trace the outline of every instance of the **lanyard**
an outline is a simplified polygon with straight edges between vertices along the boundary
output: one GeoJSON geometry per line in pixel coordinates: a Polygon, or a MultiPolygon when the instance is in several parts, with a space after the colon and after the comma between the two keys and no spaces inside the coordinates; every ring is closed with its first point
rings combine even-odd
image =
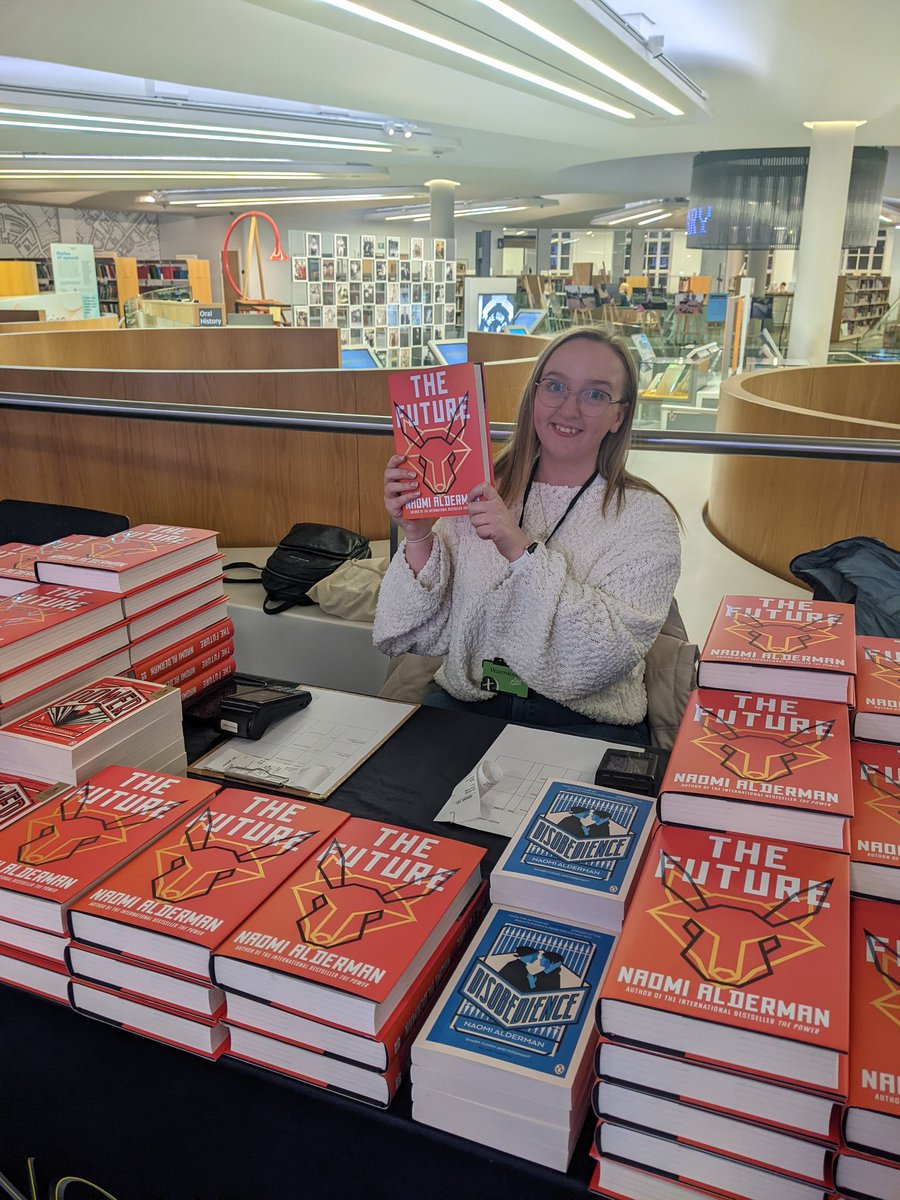
{"type": "MultiPolygon", "coordinates": [[[[562,515],[548,535],[543,540],[545,545],[552,539],[589,486],[594,482],[599,473],[599,466],[585,482],[570,502],[562,515]]],[[[523,498],[522,509],[518,523],[520,530],[523,526],[525,508],[533,484],[540,460],[537,458],[532,468],[523,498]]]]}

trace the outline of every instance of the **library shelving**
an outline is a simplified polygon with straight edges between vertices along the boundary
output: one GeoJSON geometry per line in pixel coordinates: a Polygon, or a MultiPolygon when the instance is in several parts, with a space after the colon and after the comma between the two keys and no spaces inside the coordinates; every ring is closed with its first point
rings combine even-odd
{"type": "Polygon", "coordinates": [[[99,303],[101,314],[124,317],[124,305],[127,300],[139,294],[137,270],[137,259],[130,257],[98,254],[95,259],[99,303]]]}
{"type": "Polygon", "coordinates": [[[831,333],[831,342],[863,337],[889,309],[890,277],[875,273],[855,273],[838,276],[831,333]]]}

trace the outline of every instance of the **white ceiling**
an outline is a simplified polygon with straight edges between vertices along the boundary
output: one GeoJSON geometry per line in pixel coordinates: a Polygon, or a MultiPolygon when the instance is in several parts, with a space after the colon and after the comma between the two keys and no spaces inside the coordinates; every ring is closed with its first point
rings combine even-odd
{"type": "MultiPolygon", "coordinates": [[[[688,196],[692,155],[701,150],[809,144],[808,120],[865,120],[856,142],[900,148],[900,3],[895,0],[739,0],[642,0],[641,8],[664,39],[663,54],[709,95],[707,102],[659,75],[645,47],[608,30],[595,0],[509,0],[514,7],[683,108],[684,116],[667,115],[473,0],[365,0],[369,8],[635,113],[634,120],[617,117],[335,8],[324,0],[1,0],[0,22],[0,105],[291,130],[309,128],[319,106],[348,114],[341,133],[366,135],[394,148],[391,154],[293,149],[177,140],[169,137],[0,127],[0,153],[270,156],[292,159],[273,171],[311,163],[328,166],[329,178],[290,188],[423,191],[427,179],[451,176],[465,201],[546,197],[554,207],[531,207],[509,218],[522,225],[578,224],[633,200],[688,196]],[[407,141],[387,138],[380,125],[389,118],[411,122],[417,132],[407,141]],[[178,107],[154,99],[159,79],[181,86],[178,107]],[[246,110],[224,115],[195,107],[224,99],[246,110]]],[[[202,170],[204,163],[149,164],[154,176],[146,181],[0,180],[0,200],[137,209],[136,195],[152,190],[200,186],[201,180],[174,180],[167,170],[202,170]]],[[[900,149],[894,150],[889,165],[886,195],[900,197],[900,149]]],[[[393,202],[362,202],[334,207],[367,211],[393,202]]],[[[247,194],[245,185],[209,183],[231,194],[247,194]]],[[[635,12],[637,3],[615,0],[621,11],[635,12]]],[[[320,220],[325,208],[311,205],[309,216],[320,220]]],[[[0,158],[0,170],[23,164],[0,158]]],[[[65,160],[45,164],[65,170],[65,160]]]]}

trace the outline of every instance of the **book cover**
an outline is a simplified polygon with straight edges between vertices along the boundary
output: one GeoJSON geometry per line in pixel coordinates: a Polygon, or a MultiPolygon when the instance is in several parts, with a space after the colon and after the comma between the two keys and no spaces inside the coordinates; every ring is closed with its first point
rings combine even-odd
{"type": "Polygon", "coordinates": [[[662,826],[655,835],[603,988],[597,1015],[601,1034],[612,1036],[606,1020],[610,1001],[782,1039],[826,1048],[845,1057],[850,1037],[846,969],[849,952],[849,860],[845,854],[762,838],[747,838],[684,827],[662,826]]]}
{"type": "Polygon", "coordinates": [[[0,980],[4,983],[61,1003],[68,1003],[68,986],[70,979],[68,972],[63,962],[49,959],[4,945],[0,947],[0,980]]]}
{"type": "Polygon", "coordinates": [[[517,896],[541,897],[541,904],[525,905],[548,915],[564,916],[553,909],[553,896],[563,893],[587,915],[595,909],[598,898],[615,900],[613,931],[621,925],[631,884],[640,864],[653,821],[655,801],[590,785],[549,780],[532,806],[491,874],[492,897],[495,903],[511,903],[506,891],[513,889],[517,896]]]}
{"type": "Polygon", "coordinates": [[[744,692],[698,689],[691,694],[667,765],[660,796],[709,796],[784,809],[793,809],[850,818],[854,809],[847,706],[831,702],[744,692]]]}
{"type": "Polygon", "coordinates": [[[19,775],[0,772],[0,829],[48,799],[59,786],[55,783],[24,778],[19,775]]]}
{"type": "Polygon", "coordinates": [[[0,546],[0,595],[12,595],[36,587],[38,583],[34,565],[35,561],[44,554],[51,554],[58,550],[65,551],[72,549],[85,541],[86,535],[75,535],[68,536],[40,546],[17,542],[6,543],[0,546]]]}
{"type": "Polygon", "coordinates": [[[171,652],[172,647],[186,639],[201,635],[210,627],[222,625],[228,620],[227,601],[223,595],[222,599],[213,600],[162,627],[130,643],[129,650],[132,662],[144,661],[159,653],[167,654],[171,652]]]}
{"type": "Polygon", "coordinates": [[[583,1073],[585,1057],[591,1053],[595,1036],[591,1014],[614,942],[613,936],[528,913],[493,907],[489,913],[414,1043],[413,1064],[434,1062],[434,1053],[452,1057],[464,1070],[464,1064],[485,1064],[509,1074],[519,1084],[538,1079],[553,1083],[561,1091],[570,1090],[583,1073]]]}
{"type": "Polygon", "coordinates": [[[236,661],[233,655],[226,657],[207,670],[177,685],[181,693],[182,705],[186,704],[224,679],[235,673],[236,669],[236,661]]]}
{"type": "Polygon", "coordinates": [[[69,569],[96,571],[95,584],[98,588],[123,591],[138,586],[143,579],[155,579],[177,569],[179,563],[200,561],[217,553],[216,531],[155,524],[142,524],[105,537],[93,537],[68,551],[55,551],[52,555],[42,556],[35,567],[40,581],[59,582],[71,576],[69,569]]]}
{"type": "MultiPolygon", "coordinates": [[[[135,662],[132,669],[135,678],[156,681],[166,681],[168,676],[177,672],[180,667],[195,660],[201,659],[223,643],[230,643],[233,647],[234,623],[229,617],[156,652],[135,662]]],[[[206,669],[214,663],[208,662],[206,669]]]]}
{"type": "Polygon", "coordinates": [[[900,742],[900,639],[867,637],[856,638],[857,658],[857,673],[854,724],[854,732],[859,736],[871,736],[900,742]]]}
{"type": "MultiPolygon", "coordinates": [[[[322,806],[238,788],[227,788],[216,794],[199,810],[183,816],[161,836],[74,905],[69,919],[76,937],[83,942],[124,951],[131,945],[118,926],[159,933],[211,949],[218,944],[347,820],[347,813],[322,806]],[[103,920],[85,920],[86,915],[103,920]]],[[[153,959],[153,947],[136,941],[135,954],[153,959]]]]}
{"type": "Polygon", "coordinates": [[[0,677],[25,662],[31,662],[50,653],[59,646],[68,646],[98,630],[106,629],[123,621],[121,601],[118,596],[97,590],[54,585],[42,585],[23,593],[0,598],[0,677]]]}
{"type": "Polygon", "coordinates": [[[853,893],[895,899],[900,897],[900,747],[872,742],[852,742],[851,749],[854,783],[855,814],[850,824],[851,838],[851,884],[853,893]],[[895,871],[897,878],[889,896],[884,895],[883,885],[890,884],[881,871],[895,871]],[[873,873],[866,868],[880,869],[873,873]]]}
{"type": "Polygon", "coordinates": [[[421,495],[403,508],[405,518],[465,515],[469,491],[486,480],[493,483],[493,465],[490,446],[490,433],[480,364],[463,363],[453,365],[390,373],[388,377],[391,412],[397,453],[406,456],[408,469],[415,471],[421,495]]]}
{"type": "Polygon", "coordinates": [[[143,711],[148,721],[155,719],[147,710],[155,707],[161,716],[172,690],[168,685],[115,677],[105,677],[71,692],[17,720],[0,727],[0,756],[5,745],[12,754],[23,743],[70,748],[87,746],[93,740],[105,741],[112,727],[132,722],[135,714],[143,711]]]}
{"type": "Polygon", "coordinates": [[[215,958],[237,959],[380,1003],[388,996],[444,917],[461,904],[465,886],[477,872],[485,851],[475,845],[351,816],[323,850],[311,857],[218,948],[215,958]]]}
{"type": "Polygon", "coordinates": [[[62,908],[98,882],[187,813],[196,810],[218,790],[213,784],[131,768],[114,766],[106,768],[78,787],[69,788],[0,831],[0,916],[62,933],[66,930],[62,908]]]}
{"type": "MultiPolygon", "coordinates": [[[[127,676],[131,670],[124,625],[115,627],[108,639],[106,634],[98,634],[96,640],[103,643],[121,638],[124,643],[111,653],[102,653],[92,657],[88,663],[68,669],[57,675],[50,671],[50,679],[9,700],[0,700],[0,726],[7,724],[46,704],[101,677],[118,676],[127,676]]],[[[20,677],[17,673],[6,678],[11,691],[15,690],[15,680],[20,677]]],[[[95,639],[89,639],[84,645],[87,655],[95,639]]],[[[0,697],[7,694],[0,683],[0,697]]],[[[45,661],[54,663],[62,654],[45,661]]]]}
{"type": "MultiPolygon", "coordinates": [[[[894,1118],[894,1151],[900,1159],[900,905],[878,900],[854,899],[851,906],[850,983],[851,1011],[849,1107],[894,1118]]],[[[859,1148],[877,1150],[863,1143],[859,1148]]],[[[849,1122],[846,1140],[851,1141],[849,1122]]]]}
{"type": "MultiPolygon", "coordinates": [[[[151,671],[132,669],[135,679],[147,679],[172,686],[179,686],[208,671],[224,660],[234,656],[234,640],[228,639],[219,642],[207,650],[181,660],[165,669],[151,671]]],[[[171,663],[172,655],[167,655],[163,661],[171,663]]],[[[195,640],[189,639],[191,645],[195,640]]]]}

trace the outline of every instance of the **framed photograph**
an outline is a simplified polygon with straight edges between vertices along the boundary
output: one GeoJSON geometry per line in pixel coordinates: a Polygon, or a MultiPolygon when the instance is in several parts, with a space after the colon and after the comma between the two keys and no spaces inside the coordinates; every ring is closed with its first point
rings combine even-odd
{"type": "Polygon", "coordinates": [[[321,306],[310,306],[309,311],[309,323],[310,327],[321,327],[322,323],[322,310],[321,306]]]}
{"type": "Polygon", "coordinates": [[[339,338],[341,347],[350,345],[350,332],[348,328],[344,327],[340,329],[339,338]]]}
{"type": "Polygon", "coordinates": [[[347,329],[349,323],[349,309],[345,306],[337,306],[337,324],[339,328],[347,329]]]}
{"type": "Polygon", "coordinates": [[[375,285],[372,283],[364,283],[362,286],[362,301],[364,305],[374,305],[375,301],[375,285]]]}
{"type": "Polygon", "coordinates": [[[362,300],[362,284],[358,283],[349,283],[349,304],[361,304],[362,300]]]}
{"type": "Polygon", "coordinates": [[[413,283],[411,287],[412,301],[413,304],[418,304],[422,303],[422,285],[419,283],[413,283]]]}
{"type": "Polygon", "coordinates": [[[453,261],[448,261],[445,265],[445,282],[454,282],[456,274],[456,263],[453,261]]]}
{"type": "Polygon", "coordinates": [[[414,282],[421,282],[423,271],[423,260],[412,260],[408,263],[410,270],[410,279],[414,282]]]}
{"type": "Polygon", "coordinates": [[[387,348],[387,332],[386,328],[380,327],[376,327],[376,337],[375,348],[379,350],[383,350],[387,348]]]}
{"type": "Polygon", "coordinates": [[[366,259],[366,258],[373,259],[375,255],[375,240],[373,236],[363,235],[361,241],[361,258],[366,259]]]}
{"type": "Polygon", "coordinates": [[[349,242],[348,235],[344,234],[335,234],[334,239],[334,252],[336,258],[347,258],[349,255],[349,242]]]}
{"type": "Polygon", "coordinates": [[[423,306],[423,323],[427,326],[434,324],[434,310],[432,305],[427,304],[423,306]]]}
{"type": "Polygon", "coordinates": [[[309,328],[309,311],[307,307],[303,306],[294,306],[293,311],[293,323],[296,328],[309,328]]]}
{"type": "Polygon", "coordinates": [[[398,283],[388,283],[386,291],[387,304],[399,304],[400,300],[400,287],[398,283]]]}
{"type": "Polygon", "coordinates": [[[323,305],[332,305],[336,303],[335,283],[323,283],[322,287],[323,291],[323,305]]]}
{"type": "Polygon", "coordinates": [[[322,279],[326,282],[335,280],[335,260],[332,258],[325,258],[323,257],[321,261],[322,279]]]}
{"type": "Polygon", "coordinates": [[[411,307],[411,324],[414,326],[420,326],[422,323],[422,305],[414,303],[411,307]]]}
{"type": "Polygon", "coordinates": [[[380,282],[375,284],[375,304],[382,304],[386,303],[386,297],[387,285],[384,283],[380,282]]]}
{"type": "Polygon", "coordinates": [[[335,305],[324,306],[322,312],[322,322],[324,327],[335,327],[337,324],[337,314],[335,305]]]}
{"type": "Polygon", "coordinates": [[[399,329],[395,326],[389,326],[387,331],[388,335],[388,347],[392,349],[399,348],[399,329]]]}
{"type": "Polygon", "coordinates": [[[387,262],[388,273],[387,277],[389,281],[394,282],[399,281],[399,260],[389,259],[387,262]]]}
{"type": "Polygon", "coordinates": [[[386,258],[386,240],[382,237],[380,238],[376,238],[375,245],[375,258],[386,258]]]}
{"type": "Polygon", "coordinates": [[[374,259],[370,257],[366,257],[362,259],[362,278],[364,282],[374,279],[374,259]]]}
{"type": "Polygon", "coordinates": [[[412,338],[412,345],[415,347],[422,345],[422,328],[418,325],[414,325],[411,330],[412,338]]]}
{"type": "Polygon", "coordinates": [[[292,265],[292,278],[294,282],[306,282],[308,277],[307,262],[306,257],[298,257],[296,256],[291,259],[292,265]]]}
{"type": "Polygon", "coordinates": [[[421,237],[410,237],[410,259],[424,259],[424,239],[421,237]]]}
{"type": "Polygon", "coordinates": [[[433,282],[435,275],[435,265],[434,261],[429,259],[424,261],[423,266],[423,279],[427,282],[433,282]]]}
{"type": "Polygon", "coordinates": [[[387,323],[387,319],[386,306],[382,304],[376,304],[375,309],[375,326],[385,326],[387,323]]]}
{"type": "Polygon", "coordinates": [[[335,279],[339,282],[346,282],[348,279],[348,260],[345,258],[335,258],[335,279]]]}
{"type": "Polygon", "coordinates": [[[387,281],[387,261],[382,259],[376,259],[374,266],[375,268],[375,277],[376,281],[387,281]]]}
{"type": "Polygon", "coordinates": [[[349,322],[351,327],[362,327],[362,308],[358,305],[350,305],[349,322]]]}
{"type": "Polygon", "coordinates": [[[407,325],[400,325],[400,347],[410,347],[410,327],[407,325]]]}
{"type": "Polygon", "coordinates": [[[422,285],[422,299],[423,303],[432,303],[433,299],[434,285],[430,283],[426,283],[422,285]]]}
{"type": "Polygon", "coordinates": [[[407,348],[401,348],[399,355],[399,362],[400,368],[409,368],[411,365],[411,359],[410,350],[407,348]]]}
{"type": "Polygon", "coordinates": [[[347,305],[350,303],[349,290],[349,286],[345,283],[338,283],[336,286],[336,301],[337,305],[347,305]]]}
{"type": "Polygon", "coordinates": [[[319,306],[323,303],[323,297],[322,284],[319,282],[311,282],[308,286],[308,292],[309,304],[319,306]]]}
{"type": "Polygon", "coordinates": [[[317,257],[307,259],[308,267],[308,280],[317,282],[321,280],[321,259],[317,257]]]}
{"type": "Polygon", "coordinates": [[[434,259],[440,261],[446,260],[446,241],[443,239],[434,239],[434,259]]]}
{"type": "Polygon", "coordinates": [[[321,251],[321,233],[307,233],[306,240],[307,257],[312,257],[319,258],[321,251]]]}
{"type": "Polygon", "coordinates": [[[400,284],[399,291],[399,303],[402,305],[408,305],[410,302],[410,283],[400,284]]]}
{"type": "Polygon", "coordinates": [[[445,285],[441,283],[437,283],[434,287],[433,299],[435,304],[443,304],[445,300],[445,285]]]}
{"type": "Polygon", "coordinates": [[[409,305],[402,305],[400,308],[400,326],[409,326],[411,322],[411,311],[409,305]]]}
{"type": "Polygon", "coordinates": [[[400,256],[400,242],[399,238],[387,238],[387,258],[397,260],[400,256]]]}
{"type": "Polygon", "coordinates": [[[409,282],[411,277],[411,265],[408,260],[404,260],[399,263],[400,273],[400,282],[409,282]]]}
{"type": "Polygon", "coordinates": [[[374,306],[368,306],[364,305],[362,310],[363,326],[367,328],[374,327],[375,322],[374,317],[374,306]]]}
{"type": "Polygon", "coordinates": [[[350,283],[360,281],[362,277],[362,267],[360,259],[350,259],[348,266],[348,274],[350,283]]]}
{"type": "Polygon", "coordinates": [[[387,307],[387,324],[390,326],[399,326],[399,306],[396,304],[389,304],[387,307]]]}

